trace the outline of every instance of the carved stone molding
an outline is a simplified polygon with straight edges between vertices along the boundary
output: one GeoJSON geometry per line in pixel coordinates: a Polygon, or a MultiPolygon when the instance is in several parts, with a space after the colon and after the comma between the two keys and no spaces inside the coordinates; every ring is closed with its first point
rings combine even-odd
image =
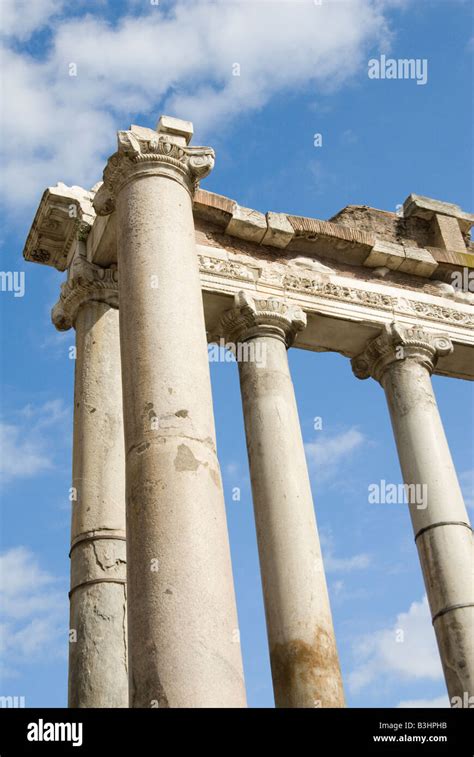
{"type": "Polygon", "coordinates": [[[62,183],[58,183],[55,187],[48,188],[43,195],[25,244],[23,255],[25,260],[51,266],[60,271],[64,271],[68,265],[68,261],[75,251],[75,241],[84,241],[90,231],[95,218],[95,213],[92,205],[93,193],[76,186],[69,187],[62,183]]]}
{"type": "Polygon", "coordinates": [[[429,332],[421,327],[403,327],[395,321],[385,327],[379,336],[369,342],[364,352],[352,359],[351,364],[355,376],[360,379],[374,378],[380,382],[387,367],[397,361],[404,360],[414,360],[424,366],[432,374],[438,357],[450,354],[454,349],[450,338],[447,334],[429,332]]]}
{"type": "Polygon", "coordinates": [[[256,277],[254,273],[257,269],[253,269],[248,266],[237,262],[224,260],[208,256],[198,255],[200,271],[207,274],[214,274],[238,280],[250,281],[251,282],[255,281],[256,277]]]}
{"type": "Polygon", "coordinates": [[[327,275],[313,272],[302,273],[294,271],[288,272],[289,266],[273,264],[262,268],[257,266],[256,262],[249,260],[249,264],[203,255],[199,255],[200,271],[207,275],[213,275],[232,280],[266,283],[281,288],[283,297],[288,290],[300,295],[308,295],[395,313],[404,313],[445,324],[474,327],[474,309],[472,313],[428,302],[395,296],[382,292],[350,286],[329,281],[327,275]]]}
{"type": "Polygon", "coordinates": [[[283,282],[284,289],[289,289],[303,293],[311,293],[322,297],[360,304],[365,306],[383,309],[392,309],[396,306],[397,298],[387,294],[341,285],[325,280],[321,277],[307,276],[302,276],[290,274],[284,277],[283,282]]]}
{"type": "Polygon", "coordinates": [[[253,298],[244,291],[240,291],[235,297],[235,307],[224,314],[220,323],[220,332],[227,339],[234,343],[246,341],[252,338],[260,336],[275,336],[281,339],[289,348],[294,341],[298,332],[306,326],[306,316],[300,307],[285,302],[275,297],[260,299],[253,298]]]}
{"type": "Polygon", "coordinates": [[[404,298],[400,298],[397,302],[397,310],[403,312],[412,313],[427,319],[465,326],[469,326],[474,327],[474,313],[471,314],[440,305],[404,298]]]}
{"type": "Polygon", "coordinates": [[[130,130],[118,131],[118,149],[109,159],[103,173],[103,182],[94,199],[94,207],[98,215],[106,215],[113,212],[117,195],[122,187],[130,178],[146,175],[163,175],[179,181],[192,195],[197,188],[200,179],[204,178],[213,168],[215,159],[214,151],[208,147],[190,147],[177,143],[173,136],[143,127],[132,126],[130,130]]]}
{"type": "Polygon", "coordinates": [[[89,262],[82,256],[78,256],[73,262],[69,270],[67,281],[62,284],[60,298],[52,310],[52,322],[59,331],[69,330],[74,324],[80,306],[86,302],[91,301],[104,302],[115,308],[118,308],[118,270],[114,267],[105,269],[89,262]]]}

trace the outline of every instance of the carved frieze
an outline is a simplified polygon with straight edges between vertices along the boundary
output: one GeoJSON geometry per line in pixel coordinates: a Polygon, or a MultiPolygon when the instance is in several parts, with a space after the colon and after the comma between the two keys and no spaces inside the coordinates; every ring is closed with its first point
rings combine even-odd
{"type": "Polygon", "coordinates": [[[258,275],[258,269],[254,268],[253,269],[237,262],[201,255],[198,255],[200,270],[204,273],[214,274],[239,280],[251,281],[255,281],[258,275]]]}
{"type": "Polygon", "coordinates": [[[248,264],[199,255],[200,272],[237,280],[245,280],[270,285],[281,288],[283,293],[290,290],[296,294],[334,300],[344,303],[351,303],[365,307],[403,314],[409,314],[425,319],[443,323],[470,327],[474,327],[474,308],[472,313],[429,302],[401,297],[358,287],[353,287],[329,281],[327,274],[287,272],[289,267],[271,263],[259,268],[248,264]]]}
{"type": "Polygon", "coordinates": [[[399,298],[397,304],[397,311],[415,314],[427,319],[466,326],[474,327],[474,313],[468,313],[440,305],[404,298],[399,298]]]}

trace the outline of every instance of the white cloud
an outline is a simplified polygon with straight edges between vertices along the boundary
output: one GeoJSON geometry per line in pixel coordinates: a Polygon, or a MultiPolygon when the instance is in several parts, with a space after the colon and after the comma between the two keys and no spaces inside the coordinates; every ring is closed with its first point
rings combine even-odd
{"type": "MultiPolygon", "coordinates": [[[[264,107],[273,96],[285,96],[305,89],[315,93],[335,90],[357,74],[364,75],[369,47],[380,43],[386,51],[390,37],[385,11],[393,4],[388,0],[354,0],[350,3],[328,0],[319,7],[310,0],[299,2],[227,2],[223,0],[180,0],[170,7],[146,5],[149,11],[138,16],[124,14],[115,25],[100,17],[101,7],[94,7],[95,15],[57,16],[51,27],[51,45],[42,61],[6,45],[0,55],[7,107],[3,119],[4,183],[7,199],[13,206],[27,204],[39,196],[44,186],[60,180],[91,186],[100,176],[105,157],[115,149],[115,129],[129,126],[130,114],[143,112],[153,121],[161,111],[195,120],[199,138],[215,134],[219,125],[243,113],[264,107]],[[240,65],[240,76],[233,76],[233,64],[240,65]],[[70,76],[70,64],[77,66],[77,76],[70,76]]],[[[7,30],[23,38],[42,25],[60,6],[59,0],[44,0],[19,4],[7,1],[7,30]]]]}
{"type": "Polygon", "coordinates": [[[326,557],[324,562],[327,572],[345,572],[343,573],[351,572],[355,570],[366,569],[371,564],[371,559],[369,555],[365,553],[362,553],[344,558],[337,558],[330,554],[326,557]]]}
{"type": "Polygon", "coordinates": [[[450,704],[449,699],[447,694],[435,698],[429,699],[403,700],[396,706],[399,708],[449,708],[450,704]]]}
{"type": "Polygon", "coordinates": [[[340,466],[344,464],[349,456],[367,440],[362,433],[355,428],[351,429],[329,437],[323,434],[316,441],[305,444],[305,448],[306,454],[310,468],[315,469],[317,476],[319,482],[329,479],[337,474],[340,466]]]}
{"type": "Polygon", "coordinates": [[[52,463],[47,454],[42,451],[42,446],[39,441],[26,438],[25,433],[20,427],[6,424],[0,422],[0,482],[6,483],[16,478],[32,476],[51,468],[52,463]]]}
{"type": "Polygon", "coordinates": [[[0,18],[1,22],[1,33],[6,36],[10,36],[22,41],[27,40],[33,32],[40,29],[45,26],[56,13],[61,10],[64,0],[30,0],[1,0],[0,18]]]}
{"type": "MultiPolygon", "coordinates": [[[[361,553],[346,557],[335,557],[334,552],[335,548],[333,535],[330,532],[326,531],[321,533],[321,544],[323,555],[325,569],[327,573],[350,573],[354,571],[368,568],[371,563],[371,556],[367,553],[361,553]]],[[[342,589],[342,584],[338,589],[342,589]]]]}
{"type": "Polygon", "coordinates": [[[49,429],[65,422],[69,416],[69,410],[64,408],[61,399],[47,402],[36,408],[30,405],[26,406],[19,414],[19,422],[13,423],[0,422],[0,485],[4,485],[16,479],[34,476],[52,469],[54,465],[51,453],[51,446],[46,442],[49,429]]]}
{"type": "Polygon", "coordinates": [[[34,431],[42,430],[58,423],[62,423],[69,418],[69,409],[64,406],[62,399],[46,401],[43,405],[36,407],[30,404],[26,405],[20,412],[20,414],[34,424],[34,431]]]}
{"type": "Polygon", "coordinates": [[[0,555],[0,651],[6,663],[1,672],[3,677],[15,676],[18,665],[40,660],[43,655],[55,656],[66,648],[67,611],[67,593],[58,589],[58,579],[42,570],[34,554],[27,547],[20,546],[11,549],[0,555]],[[63,640],[63,646],[58,645],[63,640]]]}
{"type": "Polygon", "coordinates": [[[356,666],[349,676],[349,686],[352,691],[357,692],[370,685],[374,686],[379,681],[388,678],[411,680],[418,679],[441,680],[443,675],[426,596],[419,602],[413,602],[407,612],[398,614],[395,622],[389,627],[361,637],[354,643],[353,652],[357,662],[356,666]]]}

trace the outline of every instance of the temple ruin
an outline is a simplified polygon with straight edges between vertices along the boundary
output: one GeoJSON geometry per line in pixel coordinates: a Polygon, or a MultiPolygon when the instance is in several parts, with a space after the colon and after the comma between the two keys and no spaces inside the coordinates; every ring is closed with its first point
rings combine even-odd
{"type": "Polygon", "coordinates": [[[75,373],[70,613],[69,705],[73,707],[245,707],[246,699],[222,484],[216,447],[207,344],[221,341],[250,347],[264,359],[238,361],[275,699],[277,707],[344,707],[344,692],[298,414],[286,350],[336,351],[351,360],[355,377],[377,381],[385,391],[405,484],[427,486],[427,507],[408,506],[449,696],[474,695],[474,617],[472,531],[433,392],[431,374],[473,380],[474,371],[474,248],[469,239],[474,217],[450,203],[411,194],[397,213],[354,205],[325,220],[248,209],[231,199],[199,188],[199,183],[214,167],[213,149],[189,146],[193,124],[162,115],[155,130],[138,126],[118,132],[118,147],[105,166],[103,181],[90,190],[58,184],[44,192],[24,248],[24,258],[68,273],[51,316],[57,330],[75,329],[77,350],[75,373]]]}

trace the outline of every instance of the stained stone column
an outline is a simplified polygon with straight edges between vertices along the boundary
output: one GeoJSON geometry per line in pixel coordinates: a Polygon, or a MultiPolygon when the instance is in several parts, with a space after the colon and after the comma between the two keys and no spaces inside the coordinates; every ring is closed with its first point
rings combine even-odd
{"type": "Polygon", "coordinates": [[[306,318],[302,310],[275,299],[254,300],[242,292],[236,297],[235,307],[224,315],[220,329],[227,339],[236,344],[250,469],[274,692],[277,707],[344,707],[344,696],[334,631],[296,402],[287,357],[287,349],[292,343],[297,332],[306,326],[306,318]]]}
{"type": "Polygon", "coordinates": [[[214,161],[212,149],[188,147],[193,125],[163,116],[157,131],[134,126],[118,135],[118,151],[110,159],[104,173],[104,184],[96,196],[95,207],[99,213],[117,212],[121,339],[126,450],[130,673],[131,707],[245,707],[245,693],[222,483],[217,456],[205,327],[191,200],[197,180],[211,171],[214,161]]]}
{"type": "Polygon", "coordinates": [[[448,336],[428,332],[419,327],[407,328],[394,323],[369,344],[364,352],[352,361],[354,373],[359,378],[375,377],[385,390],[405,485],[425,485],[426,501],[411,498],[409,508],[440,654],[450,698],[474,695],[474,589],[472,532],[434,394],[430,376],[440,355],[448,354],[453,348],[448,336]]]}
{"type": "Polygon", "coordinates": [[[76,350],[74,408],[73,474],[71,494],[72,507],[69,669],[69,707],[128,707],[127,639],[126,635],[125,473],[120,359],[117,271],[92,265],[80,256],[75,259],[52,315],[55,326],[60,330],[66,330],[74,326],[76,331],[76,350]]]}

